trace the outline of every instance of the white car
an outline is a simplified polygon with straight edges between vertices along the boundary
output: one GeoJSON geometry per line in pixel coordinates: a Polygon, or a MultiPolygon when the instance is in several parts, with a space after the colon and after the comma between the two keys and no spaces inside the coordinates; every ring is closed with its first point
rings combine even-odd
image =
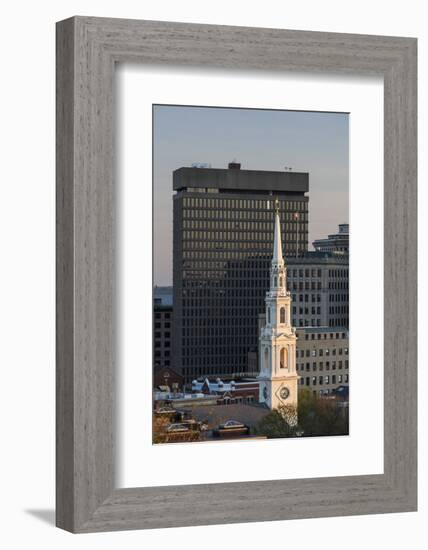
{"type": "Polygon", "coordinates": [[[246,428],[246,426],[242,423],[238,421],[234,420],[228,420],[219,426],[220,429],[231,429],[246,428]]]}
{"type": "Polygon", "coordinates": [[[179,433],[180,432],[188,432],[190,428],[187,426],[183,424],[177,423],[173,424],[172,424],[167,428],[167,432],[179,433]]]}

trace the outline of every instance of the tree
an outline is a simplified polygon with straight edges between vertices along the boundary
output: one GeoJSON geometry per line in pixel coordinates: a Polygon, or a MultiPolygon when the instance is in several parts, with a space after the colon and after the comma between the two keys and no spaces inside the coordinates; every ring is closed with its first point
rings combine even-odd
{"type": "Polygon", "coordinates": [[[270,438],[293,437],[298,435],[313,436],[345,435],[349,433],[348,408],[334,399],[330,399],[317,396],[311,391],[305,388],[299,391],[298,408],[298,424],[294,425],[295,414],[296,412],[294,408],[289,406],[281,406],[277,409],[270,412],[259,422],[255,429],[255,433],[270,438]]]}
{"type": "Polygon", "coordinates": [[[265,415],[255,428],[255,434],[265,436],[269,438],[276,438],[291,437],[296,435],[296,426],[294,425],[296,413],[296,411],[294,407],[287,405],[283,405],[265,415]]]}
{"type": "Polygon", "coordinates": [[[343,403],[332,399],[317,396],[307,389],[304,389],[299,392],[299,398],[298,417],[299,427],[303,432],[305,436],[319,436],[344,435],[349,434],[348,407],[343,405],[343,403]]]}

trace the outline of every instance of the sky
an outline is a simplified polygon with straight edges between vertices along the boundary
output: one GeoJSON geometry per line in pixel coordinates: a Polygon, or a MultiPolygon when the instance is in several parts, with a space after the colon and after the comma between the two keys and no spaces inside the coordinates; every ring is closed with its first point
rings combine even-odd
{"type": "Polygon", "coordinates": [[[197,163],[207,163],[213,168],[227,168],[228,163],[234,160],[241,163],[241,169],[283,171],[288,167],[295,171],[309,172],[309,249],[312,249],[312,241],[336,232],[339,223],[349,223],[349,115],[345,113],[331,113],[294,111],[157,105],[153,107],[154,247],[154,284],[159,286],[172,285],[172,173],[175,169],[197,163]]]}

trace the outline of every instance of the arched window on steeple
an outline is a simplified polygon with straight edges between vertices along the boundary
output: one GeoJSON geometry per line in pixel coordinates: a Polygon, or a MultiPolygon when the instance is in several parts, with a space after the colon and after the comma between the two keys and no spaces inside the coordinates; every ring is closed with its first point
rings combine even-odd
{"type": "Polygon", "coordinates": [[[279,280],[279,287],[282,287],[282,277],[280,277],[279,280]]]}
{"type": "Polygon", "coordinates": [[[274,280],[274,287],[277,287],[277,278],[275,275],[274,280]]]}
{"type": "Polygon", "coordinates": [[[280,322],[281,324],[285,324],[286,320],[285,321],[286,316],[285,307],[281,307],[280,312],[280,322]]]}
{"type": "Polygon", "coordinates": [[[265,370],[268,370],[269,368],[269,352],[268,347],[265,347],[264,356],[264,364],[265,370]]]}
{"type": "Polygon", "coordinates": [[[280,368],[286,368],[288,367],[287,362],[287,352],[286,348],[282,348],[280,352],[280,368]]]}
{"type": "Polygon", "coordinates": [[[270,309],[271,308],[267,307],[267,322],[269,325],[271,321],[270,318],[270,309]]]}

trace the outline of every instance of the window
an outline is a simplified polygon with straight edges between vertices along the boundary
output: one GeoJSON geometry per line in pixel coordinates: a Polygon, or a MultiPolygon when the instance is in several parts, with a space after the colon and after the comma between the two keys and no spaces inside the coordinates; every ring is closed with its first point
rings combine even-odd
{"type": "Polygon", "coordinates": [[[280,323],[283,324],[286,322],[285,317],[285,307],[282,307],[280,310],[280,323]]]}
{"type": "Polygon", "coordinates": [[[282,348],[280,352],[280,368],[288,368],[287,359],[288,354],[286,349],[284,348],[282,348]]]}
{"type": "Polygon", "coordinates": [[[330,378],[328,375],[324,377],[324,382],[325,384],[329,384],[330,378]]]}

